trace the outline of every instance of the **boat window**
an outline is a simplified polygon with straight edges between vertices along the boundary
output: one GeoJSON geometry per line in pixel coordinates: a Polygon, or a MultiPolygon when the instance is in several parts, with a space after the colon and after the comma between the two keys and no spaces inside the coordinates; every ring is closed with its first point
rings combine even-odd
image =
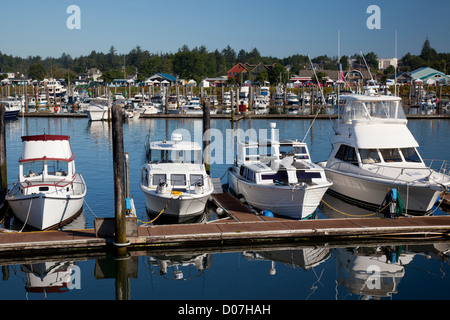
{"type": "Polygon", "coordinates": [[[240,169],[240,174],[241,176],[245,176],[246,170],[247,169],[243,166],[241,166],[240,169]]]}
{"type": "Polygon", "coordinates": [[[378,152],[376,149],[359,149],[361,160],[362,163],[365,164],[377,163],[381,162],[378,152]]]}
{"type": "Polygon", "coordinates": [[[253,170],[248,169],[247,172],[246,178],[251,181],[255,181],[255,174],[253,170]]]}
{"type": "Polygon", "coordinates": [[[153,174],[153,179],[152,181],[153,185],[158,185],[163,182],[166,182],[166,174],[153,174]]]}
{"type": "Polygon", "coordinates": [[[287,171],[279,171],[275,174],[262,174],[261,177],[264,180],[269,179],[273,179],[275,183],[276,182],[283,183],[288,183],[288,175],[287,171]]]}
{"type": "Polygon", "coordinates": [[[406,117],[403,110],[401,101],[382,101],[378,100],[370,101],[349,101],[347,100],[343,108],[340,108],[339,112],[340,112],[343,121],[348,123],[355,119],[368,119],[372,118],[395,119],[406,119],[406,117]]]}
{"type": "Polygon", "coordinates": [[[417,152],[416,152],[415,148],[402,148],[401,150],[403,154],[405,161],[410,162],[421,162],[421,160],[417,152]]]}
{"type": "Polygon", "coordinates": [[[313,172],[301,171],[297,171],[296,174],[299,183],[300,182],[305,181],[309,181],[314,178],[321,178],[321,173],[319,172],[313,172]]]}
{"type": "Polygon", "coordinates": [[[402,162],[402,158],[401,158],[399,150],[395,148],[396,149],[380,149],[380,151],[385,162],[402,162]]]}
{"type": "Polygon", "coordinates": [[[350,162],[351,164],[358,165],[358,160],[357,160],[355,148],[351,147],[347,145],[342,144],[336,154],[335,158],[339,159],[343,161],[350,162]]]}
{"type": "Polygon", "coordinates": [[[186,175],[182,174],[171,174],[171,185],[176,186],[185,186],[186,184],[186,175]]]}
{"type": "Polygon", "coordinates": [[[190,177],[190,185],[194,185],[199,184],[203,185],[203,175],[199,174],[191,174],[190,177]]]}
{"type": "Polygon", "coordinates": [[[148,172],[146,168],[143,172],[143,184],[146,186],[148,186],[148,172]]]}
{"type": "Polygon", "coordinates": [[[201,163],[202,160],[201,155],[201,150],[159,150],[161,151],[155,150],[150,150],[150,162],[155,163],[201,163]]]}
{"type": "Polygon", "coordinates": [[[309,159],[308,152],[305,146],[301,146],[299,147],[294,147],[294,151],[296,155],[295,158],[298,159],[309,159]]]}
{"type": "Polygon", "coordinates": [[[30,162],[27,162],[23,164],[23,173],[25,177],[34,177],[38,176],[42,174],[44,170],[44,161],[34,161],[30,162]]]}
{"type": "Polygon", "coordinates": [[[65,161],[48,161],[47,164],[47,170],[48,174],[58,176],[67,176],[68,170],[68,165],[69,163],[65,161]]]}

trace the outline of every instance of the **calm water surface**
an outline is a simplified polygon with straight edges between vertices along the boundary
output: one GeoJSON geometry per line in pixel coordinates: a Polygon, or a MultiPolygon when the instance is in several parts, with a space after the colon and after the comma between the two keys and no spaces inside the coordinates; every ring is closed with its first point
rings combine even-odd
{"type": "MultiPolygon", "coordinates": [[[[449,260],[450,242],[435,241],[419,242],[409,239],[398,241],[382,240],[376,244],[321,244],[232,248],[208,248],[192,251],[153,251],[133,252],[126,262],[116,260],[106,254],[14,260],[0,259],[2,278],[0,282],[0,299],[26,300],[93,299],[205,300],[209,299],[294,300],[415,299],[450,299],[449,260]],[[126,264],[126,282],[118,280],[123,263],[126,264]],[[68,282],[76,284],[72,290],[67,288],[68,282]]],[[[83,215],[65,228],[80,229],[93,227],[95,217],[114,217],[111,129],[107,123],[90,122],[86,119],[27,118],[7,123],[7,144],[8,182],[13,184],[17,180],[18,162],[22,146],[20,136],[46,133],[70,135],[78,172],[82,173],[88,189],[83,215]]],[[[143,195],[139,187],[140,172],[144,162],[144,144],[149,135],[155,140],[168,138],[173,130],[183,128],[198,141],[202,125],[201,120],[134,119],[124,122],[124,146],[130,157],[131,193],[134,197],[139,221],[148,221],[143,195]]],[[[419,151],[424,159],[440,159],[450,161],[450,151],[448,139],[450,132],[450,121],[438,120],[412,120],[407,124],[420,145],[419,151]]],[[[244,120],[236,125],[245,132],[251,128],[258,132],[269,127],[269,122],[276,122],[280,138],[303,139],[311,124],[311,120],[244,120]]],[[[306,137],[314,161],[326,160],[331,149],[330,138],[333,128],[328,120],[317,120],[306,137]]],[[[229,144],[226,140],[226,131],[232,127],[229,120],[211,120],[211,126],[223,133],[224,141],[213,141],[216,148],[215,159],[228,152],[229,144]]],[[[327,196],[324,200],[334,208],[353,215],[363,215],[368,212],[327,196]]],[[[229,165],[226,154],[222,156],[223,163],[212,164],[212,177],[222,177],[229,165]]],[[[318,209],[318,218],[325,219],[346,217],[324,205],[318,209]]],[[[435,215],[449,214],[437,208],[435,215]]],[[[22,228],[15,224],[12,218],[11,227],[22,228]]],[[[216,216],[211,212],[210,220],[216,216]]]]}

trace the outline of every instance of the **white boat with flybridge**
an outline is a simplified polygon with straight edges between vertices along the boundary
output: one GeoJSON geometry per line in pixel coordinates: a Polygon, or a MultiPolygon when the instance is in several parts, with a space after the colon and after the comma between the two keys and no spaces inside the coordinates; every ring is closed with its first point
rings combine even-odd
{"type": "Polygon", "coordinates": [[[18,181],[6,195],[6,199],[16,218],[26,225],[39,230],[45,230],[58,228],[73,220],[82,212],[84,199],[86,192],[86,185],[82,175],[77,172],[75,166],[75,156],[72,151],[69,140],[69,136],[41,134],[43,135],[22,136],[23,146],[22,155],[19,161],[19,168],[18,181]]]}
{"type": "Polygon", "coordinates": [[[189,141],[183,141],[181,134],[173,132],[170,140],[153,141],[146,147],[147,157],[147,163],[143,169],[140,184],[141,189],[144,194],[146,207],[150,214],[161,214],[166,218],[180,222],[185,222],[198,217],[204,213],[206,204],[214,189],[211,177],[207,174],[205,166],[202,162],[202,148],[198,143],[189,141]]]}
{"type": "Polygon", "coordinates": [[[324,169],[312,162],[306,143],[296,140],[278,140],[275,135],[276,124],[271,122],[271,139],[256,141],[238,141],[236,158],[234,166],[228,172],[229,190],[239,198],[243,197],[247,203],[257,210],[261,210],[266,214],[269,210],[273,215],[295,219],[304,219],[313,218],[316,209],[325,193],[332,184],[326,177],[324,169]]]}
{"type": "Polygon", "coordinates": [[[344,102],[338,109],[338,117],[334,125],[334,133],[332,143],[332,150],[327,161],[318,163],[326,169],[326,174],[333,182],[329,192],[335,196],[371,209],[380,209],[381,204],[385,203],[386,197],[394,199],[400,205],[402,213],[422,215],[430,213],[437,200],[449,191],[450,179],[448,172],[448,165],[445,161],[437,160],[432,161],[440,169],[434,170],[425,164],[418,151],[419,145],[407,126],[407,122],[400,97],[383,95],[377,95],[373,90],[364,94],[355,94],[341,95],[338,99],[344,102]],[[391,192],[395,197],[387,195],[391,192]]]}

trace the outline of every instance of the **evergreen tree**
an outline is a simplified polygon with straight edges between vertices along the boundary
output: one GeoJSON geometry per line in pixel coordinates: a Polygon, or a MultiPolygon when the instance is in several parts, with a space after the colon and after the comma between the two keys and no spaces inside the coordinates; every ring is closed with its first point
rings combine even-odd
{"type": "Polygon", "coordinates": [[[437,52],[431,47],[429,39],[427,37],[422,47],[421,53],[420,56],[429,66],[431,62],[431,61],[436,59],[437,57],[437,52]]]}

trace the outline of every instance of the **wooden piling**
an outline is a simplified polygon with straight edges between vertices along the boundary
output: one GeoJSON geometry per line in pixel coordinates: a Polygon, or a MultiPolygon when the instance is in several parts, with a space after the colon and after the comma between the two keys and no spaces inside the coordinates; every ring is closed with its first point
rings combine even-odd
{"type": "Polygon", "coordinates": [[[3,204],[7,191],[7,169],[6,148],[6,144],[5,121],[5,108],[4,104],[0,104],[0,176],[1,180],[0,193],[0,204],[3,204]]]}
{"type": "Polygon", "coordinates": [[[204,161],[206,171],[209,176],[210,172],[210,131],[209,133],[210,125],[210,111],[209,102],[206,102],[205,99],[201,99],[203,100],[203,163],[204,161]]]}
{"type": "Polygon", "coordinates": [[[125,160],[123,140],[122,104],[115,104],[112,108],[112,125],[113,159],[114,183],[115,211],[115,246],[116,244],[118,254],[125,254],[127,250],[126,249],[127,242],[126,235],[125,208],[126,210],[125,201],[125,183],[124,179],[125,175],[125,160]]]}

